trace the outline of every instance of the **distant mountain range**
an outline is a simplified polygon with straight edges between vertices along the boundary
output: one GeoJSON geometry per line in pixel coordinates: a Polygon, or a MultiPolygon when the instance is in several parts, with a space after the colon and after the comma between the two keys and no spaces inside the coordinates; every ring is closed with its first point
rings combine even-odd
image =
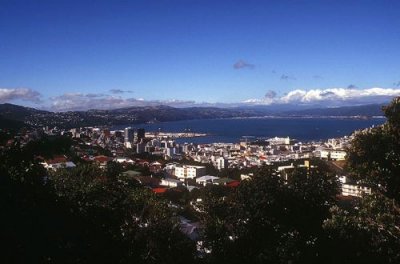
{"type": "Polygon", "coordinates": [[[381,104],[327,108],[303,109],[299,107],[290,111],[283,107],[275,106],[240,107],[230,108],[206,107],[175,108],[168,106],[153,106],[135,107],[107,110],[70,111],[68,112],[54,112],[39,110],[32,108],[6,103],[7,104],[0,104],[0,128],[18,128],[24,126],[40,127],[44,126],[68,128],[73,127],[132,124],[137,124],[151,122],[163,122],[196,119],[231,118],[260,117],[265,116],[288,117],[327,117],[338,116],[349,117],[360,116],[364,117],[381,116],[383,115],[381,104]]]}
{"type": "Polygon", "coordinates": [[[383,105],[381,104],[370,104],[368,105],[352,106],[348,106],[333,108],[317,108],[301,110],[287,111],[284,112],[285,114],[295,116],[313,116],[315,117],[320,116],[324,117],[329,116],[342,116],[346,117],[355,116],[371,117],[376,116],[384,116],[382,109],[383,105]]]}

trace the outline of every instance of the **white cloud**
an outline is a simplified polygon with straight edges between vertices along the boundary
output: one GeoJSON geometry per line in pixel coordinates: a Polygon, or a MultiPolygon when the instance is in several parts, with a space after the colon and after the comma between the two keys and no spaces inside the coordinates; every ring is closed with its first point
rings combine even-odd
{"type": "Polygon", "coordinates": [[[262,99],[249,99],[244,101],[244,103],[251,104],[262,104],[266,105],[277,104],[319,104],[323,103],[329,106],[335,105],[338,106],[346,104],[359,104],[378,103],[389,100],[396,96],[400,96],[400,89],[386,88],[353,89],[343,88],[332,88],[330,89],[316,89],[306,90],[298,89],[291,91],[280,97],[271,98],[265,97],[262,99]]]}
{"type": "Polygon", "coordinates": [[[172,99],[166,100],[146,100],[142,98],[127,98],[117,95],[112,95],[100,93],[67,93],[49,99],[49,105],[45,105],[39,92],[25,88],[0,88],[0,103],[15,101],[26,101],[41,104],[42,108],[55,111],[83,110],[94,109],[112,109],[128,107],[133,107],[162,105],[166,105],[174,107],[191,107],[195,106],[200,107],[204,106],[225,107],[230,107],[248,105],[275,105],[279,104],[294,105],[324,106],[329,107],[348,105],[356,105],[387,102],[393,98],[400,95],[400,88],[380,88],[378,87],[365,89],[357,88],[351,89],[347,88],[313,89],[310,90],[300,89],[293,90],[284,95],[280,96],[274,91],[267,91],[263,98],[249,99],[239,103],[216,103],[198,102],[187,100],[172,99]]]}
{"type": "Polygon", "coordinates": [[[113,109],[129,107],[149,106],[162,105],[167,105],[175,107],[182,107],[191,106],[196,103],[193,101],[187,101],[174,99],[168,100],[157,100],[147,101],[142,98],[137,99],[135,98],[123,98],[119,96],[115,96],[100,94],[93,94],[71,93],[66,93],[56,97],[51,98],[52,101],[50,109],[56,111],[69,111],[78,110],[101,109],[113,109]]]}
{"type": "Polygon", "coordinates": [[[0,103],[3,103],[16,100],[21,100],[28,101],[36,103],[40,103],[42,101],[40,100],[41,96],[40,93],[31,89],[25,88],[0,88],[0,103]]]}

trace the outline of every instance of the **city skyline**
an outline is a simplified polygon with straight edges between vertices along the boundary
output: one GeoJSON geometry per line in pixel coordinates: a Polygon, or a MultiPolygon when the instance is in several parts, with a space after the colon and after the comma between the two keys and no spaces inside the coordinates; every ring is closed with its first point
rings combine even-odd
{"type": "Polygon", "coordinates": [[[93,1],[3,1],[0,5],[0,103],[13,103],[58,111],[95,108],[114,108],[153,104],[164,104],[174,106],[212,105],[217,106],[286,104],[302,104],[335,106],[383,102],[400,95],[400,73],[397,60],[400,54],[400,19],[397,14],[400,4],[396,1],[267,1],[232,1],[228,3],[207,1],[141,1],[129,2],[93,1]]]}

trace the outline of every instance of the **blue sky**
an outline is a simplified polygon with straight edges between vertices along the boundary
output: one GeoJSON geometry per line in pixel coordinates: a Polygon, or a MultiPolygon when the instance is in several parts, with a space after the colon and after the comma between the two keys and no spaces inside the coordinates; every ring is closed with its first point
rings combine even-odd
{"type": "Polygon", "coordinates": [[[140,102],[154,102],[176,104],[209,102],[229,104],[243,102],[260,104],[281,103],[310,103],[314,100],[346,101],[350,97],[349,103],[368,102],[400,94],[400,15],[400,1],[327,1],[199,1],[191,0],[173,1],[18,1],[0,0],[0,102],[10,102],[58,110],[81,108],[83,103],[91,107],[113,107],[134,105],[140,102]]]}

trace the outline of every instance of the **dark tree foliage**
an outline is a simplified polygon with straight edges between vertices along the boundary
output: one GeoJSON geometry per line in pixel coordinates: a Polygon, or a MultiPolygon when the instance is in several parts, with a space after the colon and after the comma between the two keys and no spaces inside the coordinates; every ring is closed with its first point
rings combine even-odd
{"type": "Polygon", "coordinates": [[[105,174],[106,177],[113,181],[117,180],[118,178],[124,170],[122,164],[114,161],[109,161],[107,164],[105,174]]]}
{"type": "Polygon", "coordinates": [[[236,168],[225,168],[221,170],[220,170],[217,175],[219,177],[225,177],[230,178],[236,180],[240,180],[241,178],[241,174],[243,174],[254,173],[256,170],[256,168],[246,168],[242,169],[236,168]]]}
{"type": "Polygon", "coordinates": [[[348,151],[348,167],[355,179],[370,186],[373,191],[372,195],[365,195],[351,207],[346,209],[337,207],[331,209],[331,217],[323,224],[326,232],[326,249],[321,255],[325,263],[400,263],[400,211],[399,207],[400,195],[400,98],[396,98],[383,110],[388,120],[384,125],[356,132],[351,146],[348,151]]]}
{"type": "MultiPolygon", "coordinates": [[[[236,191],[226,197],[212,202],[210,207],[205,206],[206,214],[208,220],[206,229],[213,231],[206,237],[209,241],[206,245],[210,247],[213,252],[208,260],[213,263],[307,263],[318,260],[318,253],[321,246],[320,238],[323,234],[322,223],[329,215],[329,208],[335,203],[335,197],[338,192],[338,184],[333,175],[326,171],[324,167],[317,167],[301,170],[294,170],[288,176],[288,181],[277,175],[271,166],[260,169],[252,180],[242,182],[236,191]]],[[[210,193],[208,197],[219,197],[210,193]]]]}
{"type": "Polygon", "coordinates": [[[400,217],[398,204],[391,200],[380,194],[367,195],[357,202],[353,210],[347,211],[335,206],[331,209],[332,217],[324,222],[324,226],[327,235],[325,255],[322,256],[324,263],[400,263],[400,217]]]}
{"type": "Polygon", "coordinates": [[[202,212],[199,216],[204,225],[203,236],[204,242],[203,246],[205,250],[211,249],[212,253],[211,257],[207,261],[218,263],[220,260],[224,261],[228,258],[225,257],[229,252],[228,246],[230,241],[229,238],[231,231],[229,227],[229,218],[232,213],[232,205],[229,199],[230,199],[233,191],[229,187],[216,185],[208,185],[198,191],[195,195],[196,198],[201,199],[202,202],[198,204],[198,209],[202,212]]]}
{"type": "Polygon", "coordinates": [[[11,148],[2,150],[0,154],[0,201],[2,212],[0,223],[0,233],[7,245],[2,248],[0,256],[2,263],[139,263],[186,263],[194,260],[194,244],[180,232],[177,220],[165,201],[159,199],[149,190],[119,175],[120,169],[118,164],[111,163],[104,171],[90,164],[80,165],[73,169],[62,169],[48,175],[41,165],[34,162],[31,148],[22,148],[17,145],[11,148]]]}
{"type": "Polygon", "coordinates": [[[24,148],[24,152],[28,153],[32,155],[39,155],[45,158],[51,158],[55,155],[64,154],[71,154],[72,138],[65,136],[44,136],[43,138],[34,141],[30,141],[24,148]]]}
{"type": "MultiPolygon", "coordinates": [[[[154,195],[151,191],[117,175],[119,169],[117,164],[110,163],[106,169],[110,174],[105,173],[93,165],[78,166],[72,170],[61,170],[50,177],[58,196],[68,199],[75,207],[79,211],[91,220],[91,224],[95,226],[99,224],[103,232],[110,236],[117,242],[114,246],[118,248],[122,245],[123,251],[116,250],[119,256],[110,259],[119,259],[123,262],[128,261],[144,261],[148,263],[165,263],[190,261],[193,257],[194,249],[192,243],[180,232],[178,223],[166,203],[154,195]]],[[[97,243],[104,243],[104,240],[97,243]]]]}
{"type": "Polygon", "coordinates": [[[390,198],[395,198],[399,203],[400,199],[400,98],[395,98],[390,105],[384,108],[384,112],[387,118],[387,122],[384,125],[356,132],[355,137],[349,150],[348,159],[349,167],[356,179],[360,180],[369,185],[376,191],[378,191],[390,198]]]}
{"type": "Polygon", "coordinates": [[[78,230],[83,231],[86,224],[80,218],[69,211],[67,205],[57,200],[56,196],[46,183],[46,172],[43,167],[32,162],[31,156],[17,145],[9,149],[1,152],[0,157],[0,197],[2,215],[0,222],[1,237],[6,241],[0,256],[4,263],[13,263],[34,262],[38,263],[49,262],[81,262],[84,248],[80,243],[84,237],[84,233],[79,234],[78,230]]]}
{"type": "Polygon", "coordinates": [[[190,195],[188,189],[184,187],[177,187],[175,188],[171,188],[167,190],[164,194],[164,198],[174,204],[180,205],[184,206],[188,204],[190,200],[190,195]]]}
{"type": "Polygon", "coordinates": [[[132,154],[132,150],[131,153],[127,153],[128,155],[129,156],[134,159],[143,159],[152,162],[156,161],[163,162],[163,160],[164,160],[162,156],[154,155],[148,152],[140,153],[136,153],[132,154]]]}
{"type": "Polygon", "coordinates": [[[6,130],[0,129],[0,145],[5,145],[8,140],[13,139],[15,135],[15,131],[8,129],[6,130]]]}

